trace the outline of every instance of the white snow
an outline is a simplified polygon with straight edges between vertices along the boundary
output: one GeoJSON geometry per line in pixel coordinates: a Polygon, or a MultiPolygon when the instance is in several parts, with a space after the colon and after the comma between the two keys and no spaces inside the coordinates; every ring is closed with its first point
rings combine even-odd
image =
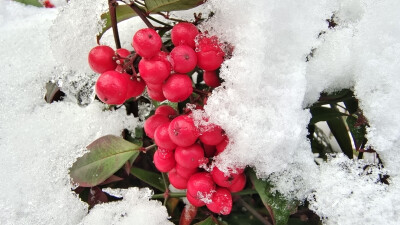
{"type": "MultiPolygon", "coordinates": [[[[233,57],[224,63],[221,73],[226,82],[214,91],[205,108],[211,122],[218,124],[227,132],[231,141],[226,151],[216,159],[220,167],[251,165],[261,178],[269,177],[276,185],[275,189],[290,198],[309,199],[311,208],[323,219],[324,224],[396,224],[400,217],[400,157],[397,153],[400,147],[400,98],[397,90],[400,84],[400,2],[395,0],[331,0],[310,0],[305,2],[286,0],[221,1],[211,0],[198,9],[204,11],[213,10],[216,15],[200,26],[235,46],[233,57]],[[367,162],[348,159],[338,154],[319,166],[315,164],[306,135],[310,115],[306,107],[317,100],[321,91],[332,91],[352,87],[360,101],[362,109],[369,122],[368,142],[380,155],[385,168],[378,168],[372,164],[367,171],[362,170],[367,162]],[[379,174],[389,174],[390,186],[377,182],[379,174]],[[329,29],[326,20],[333,16],[338,24],[334,29],[329,29]],[[305,59],[313,49],[313,56],[308,63],[305,59]]],[[[97,75],[91,72],[87,64],[87,53],[96,43],[95,36],[102,24],[94,22],[107,7],[106,1],[72,0],[63,8],[45,9],[26,6],[7,0],[0,0],[0,39],[1,59],[0,74],[3,79],[0,85],[0,145],[2,162],[0,166],[0,224],[125,224],[132,220],[136,224],[170,224],[166,210],[159,202],[150,200],[151,191],[132,188],[118,193],[125,197],[122,201],[98,205],[87,215],[88,206],[72,193],[67,170],[89,143],[99,137],[108,134],[119,135],[123,128],[133,129],[138,122],[120,110],[111,112],[102,110],[103,104],[93,100],[93,84],[97,75]],[[66,101],[48,104],[43,100],[45,83],[50,80],[56,81],[67,94],[66,101]]],[[[130,49],[130,39],[136,29],[144,27],[136,18],[120,24],[123,47],[130,49]]],[[[109,31],[104,36],[101,43],[112,45],[112,37],[109,31]]],[[[173,13],[189,17],[190,13],[173,13]]]]}

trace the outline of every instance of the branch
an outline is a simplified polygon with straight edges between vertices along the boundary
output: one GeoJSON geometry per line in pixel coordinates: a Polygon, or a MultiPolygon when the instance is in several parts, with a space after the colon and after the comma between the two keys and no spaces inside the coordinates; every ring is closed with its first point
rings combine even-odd
{"type": "Polygon", "coordinates": [[[117,0],[110,0],[108,1],[109,5],[109,10],[110,14],[111,22],[113,33],[114,39],[116,46],[117,49],[121,48],[121,44],[120,42],[118,30],[117,25],[116,12],[116,8],[118,5],[119,4],[115,1],[117,0]]]}

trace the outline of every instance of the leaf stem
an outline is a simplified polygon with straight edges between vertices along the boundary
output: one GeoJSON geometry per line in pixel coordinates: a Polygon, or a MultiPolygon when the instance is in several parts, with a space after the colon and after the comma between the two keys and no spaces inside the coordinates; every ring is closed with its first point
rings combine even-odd
{"type": "Polygon", "coordinates": [[[168,185],[169,187],[169,181],[168,181],[166,173],[162,173],[163,182],[165,187],[165,193],[163,194],[164,196],[164,200],[163,205],[166,205],[168,199],[170,195],[168,185]]]}
{"type": "Polygon", "coordinates": [[[108,2],[109,6],[109,10],[110,14],[111,22],[113,33],[114,39],[116,46],[117,49],[121,48],[121,45],[118,31],[116,15],[116,8],[118,5],[119,4],[115,1],[117,0],[109,0],[108,2]]]}
{"type": "Polygon", "coordinates": [[[149,15],[146,17],[160,24],[168,27],[173,27],[171,25],[161,21],[149,15]]]}
{"type": "MultiPolygon", "coordinates": [[[[186,197],[186,192],[171,192],[173,193],[169,193],[168,196],[171,197],[175,198],[186,197]]],[[[165,198],[165,194],[163,193],[161,194],[156,194],[152,196],[152,199],[161,199],[165,198]]]]}

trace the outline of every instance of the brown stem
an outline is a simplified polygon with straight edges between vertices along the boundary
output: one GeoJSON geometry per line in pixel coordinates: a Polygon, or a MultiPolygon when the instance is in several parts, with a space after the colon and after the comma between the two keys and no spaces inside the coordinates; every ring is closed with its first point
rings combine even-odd
{"type": "Polygon", "coordinates": [[[210,93],[209,92],[194,88],[193,87],[193,92],[194,92],[200,95],[209,96],[210,93]]]}
{"type": "Polygon", "coordinates": [[[151,23],[147,18],[145,12],[144,12],[134,3],[133,3],[129,5],[141,19],[146,25],[146,26],[150,28],[155,29],[153,25],[151,23]]]}
{"type": "Polygon", "coordinates": [[[117,49],[121,48],[121,45],[119,37],[118,29],[117,25],[116,12],[116,8],[118,5],[119,4],[115,1],[117,0],[110,0],[108,1],[109,5],[109,10],[111,19],[111,23],[113,32],[114,39],[116,46],[117,49]]]}

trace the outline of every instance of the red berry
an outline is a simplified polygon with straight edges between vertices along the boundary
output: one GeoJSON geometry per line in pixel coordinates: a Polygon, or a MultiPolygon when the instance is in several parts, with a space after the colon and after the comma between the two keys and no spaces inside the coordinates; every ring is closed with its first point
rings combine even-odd
{"type": "Polygon", "coordinates": [[[121,49],[117,49],[116,52],[117,58],[116,63],[120,65],[123,65],[126,58],[131,54],[130,51],[124,48],[119,48],[121,49]]]}
{"type": "Polygon", "coordinates": [[[166,100],[166,99],[163,93],[162,88],[162,84],[155,84],[147,83],[147,91],[150,98],[156,101],[160,101],[159,102],[166,100]]]}
{"type": "Polygon", "coordinates": [[[145,121],[144,126],[144,130],[147,136],[153,139],[154,137],[155,130],[161,125],[165,123],[169,123],[169,121],[168,117],[161,115],[152,115],[145,121]]]}
{"type": "Polygon", "coordinates": [[[238,192],[244,189],[244,188],[246,184],[246,178],[245,173],[244,175],[243,173],[239,175],[234,183],[229,187],[228,186],[229,191],[233,193],[238,192]]]}
{"type": "Polygon", "coordinates": [[[174,149],[165,149],[160,147],[159,146],[157,150],[159,153],[160,158],[165,159],[172,157],[174,157],[174,149]]]}
{"type": "Polygon", "coordinates": [[[205,205],[206,205],[204,201],[200,200],[195,198],[189,194],[186,195],[186,196],[190,204],[191,204],[196,207],[201,207],[205,205]]]}
{"type": "Polygon", "coordinates": [[[156,55],[160,50],[162,45],[162,41],[160,36],[159,35],[154,29],[148,28],[138,30],[133,37],[133,40],[132,45],[136,52],[136,53],[145,58],[150,58],[156,55]]]}
{"type": "Polygon", "coordinates": [[[181,147],[179,145],[176,149],[175,154],[175,159],[179,165],[186,168],[193,169],[197,168],[203,161],[204,155],[204,151],[202,147],[198,144],[193,144],[193,145],[186,147],[181,147]]]}
{"type": "Polygon", "coordinates": [[[231,169],[229,171],[228,169],[228,174],[226,174],[220,170],[215,166],[210,173],[211,174],[213,179],[216,184],[222,187],[230,187],[232,184],[236,182],[240,174],[238,173],[233,173],[231,169]]]}
{"type": "MultiPolygon", "coordinates": [[[[159,147],[167,149],[174,149],[178,146],[170,139],[168,131],[169,123],[164,123],[157,127],[156,131],[155,129],[154,138],[155,142],[159,147]]],[[[166,115],[161,115],[164,116],[166,115]]]]}
{"type": "Polygon", "coordinates": [[[211,124],[201,128],[202,131],[199,138],[202,142],[208,145],[216,145],[220,143],[224,139],[225,135],[225,133],[220,126],[213,124],[211,124]]]}
{"type": "Polygon", "coordinates": [[[136,97],[142,94],[144,90],[146,85],[144,81],[140,79],[134,77],[126,73],[122,73],[123,76],[127,79],[128,89],[126,99],[133,98],[131,97],[136,97]]]}
{"type": "Polygon", "coordinates": [[[204,153],[205,151],[205,157],[210,158],[208,157],[213,157],[215,154],[216,150],[216,146],[212,145],[208,145],[203,143],[204,153]]]}
{"type": "Polygon", "coordinates": [[[197,58],[197,65],[202,69],[207,71],[211,71],[215,70],[220,67],[224,59],[225,54],[222,50],[220,46],[220,44],[218,40],[215,36],[211,37],[207,37],[203,36],[199,38],[199,39],[196,50],[197,58]]]}
{"type": "Polygon", "coordinates": [[[182,177],[177,173],[175,168],[168,173],[168,177],[170,182],[175,188],[180,189],[186,189],[187,187],[188,180],[182,177]]]}
{"type": "Polygon", "coordinates": [[[167,157],[164,155],[160,154],[160,152],[158,149],[154,154],[153,160],[156,167],[160,172],[167,172],[173,169],[174,168],[176,163],[174,157],[167,157]]]}
{"type": "Polygon", "coordinates": [[[195,47],[195,39],[199,32],[196,27],[196,26],[190,23],[184,22],[182,22],[177,24],[172,28],[171,33],[171,39],[174,45],[176,46],[183,45],[187,45],[192,48],[194,49],[195,47]]]}
{"type": "Polygon", "coordinates": [[[192,175],[189,179],[187,183],[187,193],[196,199],[201,200],[205,202],[210,202],[213,195],[216,190],[216,186],[212,179],[211,175],[209,173],[205,172],[199,172],[201,173],[196,173],[192,175]]]}
{"type": "Polygon", "coordinates": [[[126,77],[115,71],[108,71],[101,74],[98,79],[95,86],[96,93],[99,99],[103,102],[109,104],[115,105],[124,103],[125,102],[128,89],[128,85],[126,77]]]}
{"type": "Polygon", "coordinates": [[[49,0],[45,0],[43,3],[43,6],[46,8],[54,8],[55,7],[49,0]]]}
{"type": "Polygon", "coordinates": [[[170,53],[171,61],[173,66],[173,70],[178,73],[187,73],[193,70],[196,66],[197,62],[197,58],[196,53],[193,49],[188,46],[184,45],[183,45],[175,47],[170,53]]]}
{"type": "Polygon", "coordinates": [[[153,57],[151,58],[152,60],[163,61],[171,71],[172,68],[171,67],[171,64],[169,60],[169,54],[167,52],[161,51],[153,57]]]}
{"type": "Polygon", "coordinates": [[[139,73],[140,75],[146,83],[158,84],[162,83],[166,80],[170,73],[170,67],[164,62],[160,60],[146,59],[142,58],[139,63],[138,66],[139,73]]]}
{"type": "Polygon", "coordinates": [[[217,188],[216,191],[212,197],[212,202],[206,204],[207,208],[211,211],[218,214],[227,215],[231,212],[232,206],[232,198],[231,194],[229,190],[225,188],[217,188]]]}
{"type": "Polygon", "coordinates": [[[187,75],[183,74],[175,74],[171,76],[170,76],[163,85],[162,87],[164,96],[170,101],[173,102],[179,102],[183,101],[189,97],[192,93],[193,89],[192,84],[192,80],[187,75]]]}
{"type": "Polygon", "coordinates": [[[220,86],[220,84],[221,84],[217,74],[216,71],[204,71],[203,75],[203,79],[206,85],[207,85],[213,88],[220,86]]]}
{"type": "Polygon", "coordinates": [[[102,45],[101,46],[97,46],[91,49],[88,56],[88,61],[89,65],[94,72],[99,73],[103,73],[107,71],[113,70],[117,67],[117,63],[114,61],[113,57],[115,56],[115,52],[114,51],[111,47],[102,45]]]}
{"type": "Polygon", "coordinates": [[[175,167],[176,170],[179,175],[186,179],[189,179],[191,175],[192,175],[197,172],[198,172],[198,168],[191,169],[181,166],[178,162],[175,167]]]}
{"type": "Polygon", "coordinates": [[[223,152],[228,144],[229,142],[228,136],[227,138],[225,135],[225,137],[220,143],[216,145],[216,150],[217,148],[216,155],[217,155],[223,152]]]}
{"type": "Polygon", "coordinates": [[[173,119],[170,124],[168,129],[169,135],[172,141],[179,146],[186,147],[194,144],[198,137],[199,137],[199,133],[195,125],[194,124],[193,119],[186,115],[182,115],[173,119]]]}
{"type": "Polygon", "coordinates": [[[175,109],[168,105],[161,105],[155,110],[155,114],[157,114],[164,115],[168,117],[172,117],[178,115],[177,111],[175,109]]]}

